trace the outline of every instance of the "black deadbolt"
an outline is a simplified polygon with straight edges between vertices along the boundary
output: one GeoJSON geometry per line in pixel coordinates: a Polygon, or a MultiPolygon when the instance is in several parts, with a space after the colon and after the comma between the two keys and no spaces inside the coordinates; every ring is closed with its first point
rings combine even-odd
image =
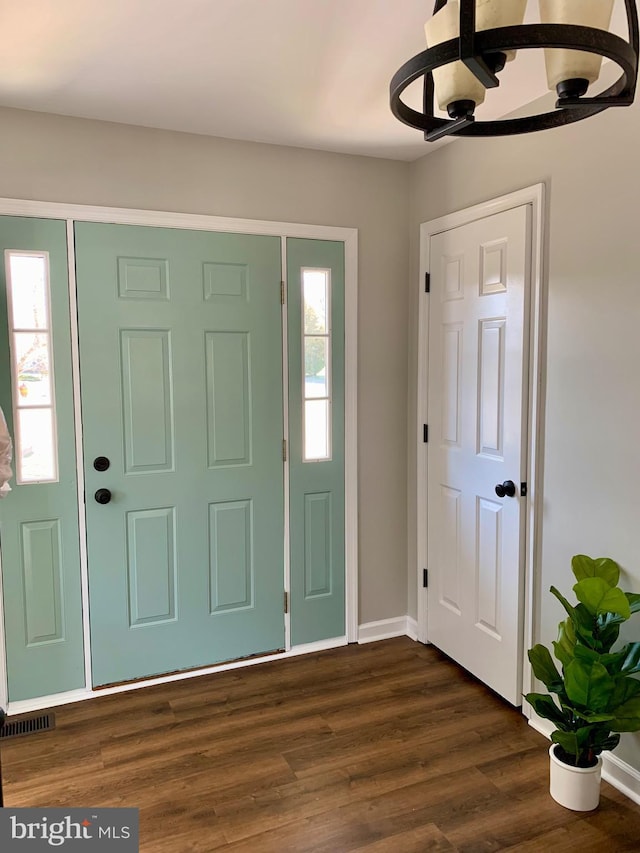
{"type": "Polygon", "coordinates": [[[106,504],[110,502],[112,495],[110,490],[105,488],[101,488],[96,491],[94,496],[96,501],[101,504],[106,504]]]}
{"type": "Polygon", "coordinates": [[[110,466],[110,461],[107,457],[99,456],[94,459],[93,466],[95,470],[100,471],[106,471],[110,466]]]}
{"type": "Polygon", "coordinates": [[[502,498],[506,496],[511,497],[515,496],[516,488],[514,482],[510,480],[506,480],[501,484],[495,485],[495,492],[498,497],[502,498]]]}

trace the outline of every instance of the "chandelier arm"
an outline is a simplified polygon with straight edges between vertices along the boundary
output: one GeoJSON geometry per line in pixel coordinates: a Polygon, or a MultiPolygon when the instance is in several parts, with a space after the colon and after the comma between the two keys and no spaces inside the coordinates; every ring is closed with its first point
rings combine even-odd
{"type": "Polygon", "coordinates": [[[401,102],[401,109],[396,115],[402,122],[425,132],[425,137],[432,141],[444,135],[450,135],[453,129],[458,136],[488,136],[513,135],[548,129],[573,123],[594,115],[605,110],[608,106],[600,104],[583,106],[579,108],[553,110],[547,113],[513,119],[505,119],[483,122],[475,121],[464,126],[450,127],[455,123],[438,117],[427,116],[412,109],[401,102]]]}
{"type": "MultiPolygon", "coordinates": [[[[466,137],[485,137],[508,136],[549,129],[574,123],[597,114],[607,109],[607,105],[599,105],[577,108],[555,110],[551,112],[534,116],[483,122],[476,122],[455,132],[455,136],[466,137]]],[[[426,134],[429,141],[433,141],[434,137],[429,137],[430,131],[426,134]]]]}
{"type": "Polygon", "coordinates": [[[476,0],[460,0],[459,9],[459,55],[461,60],[485,88],[494,88],[500,85],[496,75],[489,68],[480,51],[476,50],[476,0]]]}
{"type": "Polygon", "coordinates": [[[476,48],[482,52],[490,52],[514,49],[558,48],[579,50],[598,54],[612,60],[621,65],[626,62],[630,72],[637,70],[637,46],[612,33],[594,28],[569,24],[527,24],[511,27],[504,27],[481,31],[476,34],[476,48]]]}
{"type": "Polygon", "coordinates": [[[629,42],[632,46],[635,58],[635,73],[629,87],[631,99],[634,100],[638,70],[638,60],[640,56],[640,37],[639,24],[636,4],[635,0],[625,0],[625,6],[627,14],[627,20],[629,32],[629,42]]]}
{"type": "Polygon", "coordinates": [[[556,109],[564,108],[571,109],[582,106],[595,105],[602,105],[606,107],[613,106],[629,106],[633,103],[634,97],[634,91],[629,92],[625,75],[623,74],[616,81],[598,95],[593,97],[567,97],[556,101],[555,105],[556,109]]]}
{"type": "MultiPolygon", "coordinates": [[[[423,114],[434,116],[434,104],[435,90],[433,77],[432,73],[426,73],[423,78],[423,114]]],[[[425,141],[427,141],[426,136],[426,130],[425,133],[425,141]]]]}

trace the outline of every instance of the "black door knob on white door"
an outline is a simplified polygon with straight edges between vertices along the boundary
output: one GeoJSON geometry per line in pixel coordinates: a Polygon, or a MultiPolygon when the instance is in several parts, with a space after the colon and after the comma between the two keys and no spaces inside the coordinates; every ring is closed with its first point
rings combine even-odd
{"type": "Polygon", "coordinates": [[[506,496],[511,497],[515,496],[516,490],[515,483],[511,480],[506,480],[501,484],[497,484],[495,487],[495,492],[498,497],[502,498],[506,496]]]}

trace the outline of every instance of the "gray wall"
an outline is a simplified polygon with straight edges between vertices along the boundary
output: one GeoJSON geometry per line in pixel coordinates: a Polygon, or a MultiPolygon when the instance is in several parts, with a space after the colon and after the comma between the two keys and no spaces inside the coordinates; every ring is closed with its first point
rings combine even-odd
{"type": "MultiPolygon", "coordinates": [[[[535,183],[545,182],[547,189],[547,243],[548,289],[542,538],[536,574],[539,596],[535,608],[535,636],[546,643],[554,638],[563,611],[547,591],[551,583],[568,592],[573,584],[569,560],[574,553],[614,557],[623,567],[626,588],[640,593],[640,453],[638,449],[640,414],[640,333],[640,275],[638,268],[640,177],[640,103],[629,109],[613,110],[572,126],[521,137],[455,141],[411,165],[411,255],[410,316],[415,318],[419,223],[535,183]]],[[[409,612],[415,615],[415,440],[409,426],[409,612]]],[[[415,355],[416,323],[412,323],[409,361],[410,425],[415,423],[415,355]]],[[[640,736],[627,735],[617,755],[640,769],[640,736]]],[[[630,631],[640,639],[640,616],[630,631]]]]}
{"type": "Polygon", "coordinates": [[[375,159],[248,143],[0,108],[0,197],[159,210],[351,227],[359,229],[359,373],[360,623],[406,614],[406,340],[408,260],[408,164],[375,159]]]}

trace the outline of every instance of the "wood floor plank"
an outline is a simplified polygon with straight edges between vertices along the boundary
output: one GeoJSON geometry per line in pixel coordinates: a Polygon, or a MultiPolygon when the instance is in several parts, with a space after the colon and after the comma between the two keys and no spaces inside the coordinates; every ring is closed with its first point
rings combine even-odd
{"type": "Polygon", "coordinates": [[[529,841],[518,840],[514,845],[503,849],[512,853],[566,853],[607,853],[614,850],[618,853],[624,848],[611,847],[611,839],[590,825],[584,820],[576,820],[569,826],[563,826],[542,834],[529,841]]]}
{"type": "Polygon", "coordinates": [[[393,835],[355,849],[364,853],[415,853],[424,853],[428,851],[432,853],[455,853],[455,849],[438,828],[433,825],[428,825],[393,835]]]}
{"type": "Polygon", "coordinates": [[[561,808],[549,798],[547,741],[529,727],[522,715],[433,648],[398,638],[361,646],[351,646],[89,700],[56,709],[56,730],[1,743],[5,801],[7,806],[131,806],[139,808],[142,853],[208,853],[212,851],[242,851],[246,853],[441,853],[486,853],[496,851],[579,851],[640,851],[640,808],[604,783],[600,810],[583,816],[561,808]]]}
{"type": "Polygon", "coordinates": [[[478,849],[478,839],[482,839],[484,843],[482,850],[502,850],[515,844],[529,841],[539,835],[576,822],[581,818],[579,813],[570,812],[557,804],[545,792],[526,801],[516,801],[505,794],[502,801],[492,798],[485,803],[481,809],[473,808],[450,815],[446,815],[434,822],[461,853],[475,853],[478,849]]]}

